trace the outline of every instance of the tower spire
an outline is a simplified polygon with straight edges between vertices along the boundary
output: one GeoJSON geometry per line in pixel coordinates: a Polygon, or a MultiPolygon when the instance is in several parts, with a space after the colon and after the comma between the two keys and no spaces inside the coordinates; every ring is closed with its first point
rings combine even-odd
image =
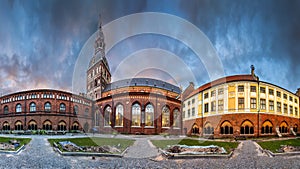
{"type": "Polygon", "coordinates": [[[98,28],[101,29],[102,29],[102,21],[101,12],[99,15],[98,28]]]}

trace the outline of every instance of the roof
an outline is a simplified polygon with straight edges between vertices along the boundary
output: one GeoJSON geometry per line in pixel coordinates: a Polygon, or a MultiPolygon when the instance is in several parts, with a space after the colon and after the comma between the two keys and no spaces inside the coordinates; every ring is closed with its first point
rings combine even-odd
{"type": "Polygon", "coordinates": [[[118,81],[116,81],[107,85],[103,91],[104,92],[124,87],[135,86],[145,86],[154,87],[167,90],[170,91],[180,94],[181,91],[179,87],[161,80],[154,79],[148,78],[133,78],[131,79],[126,79],[118,81]]]}
{"type": "Polygon", "coordinates": [[[215,86],[226,83],[237,81],[258,81],[251,75],[232,75],[234,76],[229,76],[221,78],[205,84],[201,86],[195,90],[188,96],[187,96],[186,100],[187,99],[197,94],[198,93],[210,88],[214,86],[215,86]]]}
{"type": "Polygon", "coordinates": [[[110,70],[109,65],[105,56],[105,55],[100,51],[96,53],[91,59],[89,63],[88,69],[89,68],[90,68],[96,64],[101,61],[103,61],[104,64],[108,70],[110,70]]]}

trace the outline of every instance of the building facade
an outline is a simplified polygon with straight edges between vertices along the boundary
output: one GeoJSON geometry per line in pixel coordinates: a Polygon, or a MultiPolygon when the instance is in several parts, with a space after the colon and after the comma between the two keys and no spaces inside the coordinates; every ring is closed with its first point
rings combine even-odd
{"type": "Polygon", "coordinates": [[[254,67],[251,75],[242,75],[230,76],[213,81],[200,87],[191,93],[183,102],[183,129],[186,134],[195,134],[204,136],[225,137],[232,137],[236,135],[240,135],[250,137],[277,135],[295,135],[298,133],[299,119],[299,95],[293,93],[273,84],[261,81],[258,78],[254,73],[254,67]]]}
{"type": "Polygon", "coordinates": [[[32,90],[14,93],[1,97],[0,112],[0,130],[5,131],[15,130],[16,131],[32,130],[63,131],[80,130],[89,131],[91,127],[93,114],[92,113],[93,101],[84,97],[67,92],[57,90],[43,89],[38,90],[32,90]]]}

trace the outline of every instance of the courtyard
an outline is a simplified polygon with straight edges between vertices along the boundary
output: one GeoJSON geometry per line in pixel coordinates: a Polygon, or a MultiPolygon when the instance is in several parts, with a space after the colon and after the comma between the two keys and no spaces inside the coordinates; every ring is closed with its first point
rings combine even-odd
{"type": "MultiPolygon", "coordinates": [[[[230,158],[212,158],[182,159],[167,159],[156,161],[153,158],[160,154],[150,141],[153,140],[174,140],[181,138],[177,136],[167,138],[160,135],[147,136],[137,135],[94,135],[97,137],[109,139],[113,138],[126,139],[132,139],[136,140],[132,146],[130,146],[122,158],[108,157],[96,157],[93,159],[92,157],[76,156],[63,156],[54,151],[47,139],[56,139],[69,137],[74,138],[86,137],[86,135],[70,136],[44,136],[35,135],[31,136],[24,136],[32,139],[25,149],[17,154],[0,154],[0,168],[300,168],[300,156],[281,156],[269,157],[259,149],[258,144],[251,140],[240,141],[240,143],[230,158]]],[[[7,137],[4,134],[3,137],[7,137]]]]}

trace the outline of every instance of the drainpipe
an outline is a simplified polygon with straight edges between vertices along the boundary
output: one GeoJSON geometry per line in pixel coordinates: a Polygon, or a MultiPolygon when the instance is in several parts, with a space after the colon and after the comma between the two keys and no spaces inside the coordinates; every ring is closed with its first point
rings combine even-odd
{"type": "Polygon", "coordinates": [[[260,110],[260,88],[259,77],[257,76],[258,90],[258,109],[257,110],[258,114],[258,118],[256,119],[258,119],[257,123],[258,129],[257,137],[259,137],[260,132],[259,134],[260,128],[260,114],[259,116],[260,110]]]}
{"type": "Polygon", "coordinates": [[[203,137],[204,133],[203,135],[204,131],[204,92],[202,92],[201,105],[202,103],[202,111],[201,109],[202,113],[202,130],[201,137],[203,137]]]}

